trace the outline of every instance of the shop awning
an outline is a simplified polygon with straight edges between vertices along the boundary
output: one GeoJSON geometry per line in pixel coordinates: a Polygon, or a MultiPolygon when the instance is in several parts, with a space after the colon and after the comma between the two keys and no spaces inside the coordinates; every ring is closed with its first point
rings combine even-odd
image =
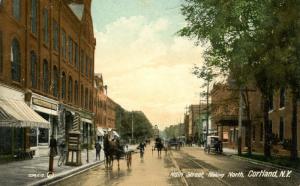
{"type": "Polygon", "coordinates": [[[103,129],[99,127],[97,129],[97,136],[104,136],[104,134],[105,134],[103,129]]]}
{"type": "Polygon", "coordinates": [[[0,98],[0,127],[29,127],[33,128],[34,127],[45,128],[49,128],[49,122],[44,119],[32,109],[23,101],[8,99],[6,99],[0,98]]]}

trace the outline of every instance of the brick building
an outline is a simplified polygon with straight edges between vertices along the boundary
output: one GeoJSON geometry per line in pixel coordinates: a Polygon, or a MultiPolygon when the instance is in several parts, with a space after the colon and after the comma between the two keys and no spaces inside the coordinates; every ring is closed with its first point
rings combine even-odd
{"type": "MultiPolygon", "coordinates": [[[[216,84],[211,92],[212,98],[212,127],[218,130],[218,134],[223,140],[224,147],[237,148],[238,126],[238,118],[239,100],[238,91],[233,90],[226,84],[216,84]]],[[[289,155],[288,147],[291,139],[291,130],[292,108],[292,101],[291,92],[287,89],[281,89],[276,91],[275,91],[271,99],[272,100],[269,106],[269,121],[271,125],[271,129],[273,138],[272,150],[272,154],[289,155]]],[[[245,102],[243,103],[242,132],[242,146],[245,151],[250,144],[246,143],[250,137],[252,150],[258,152],[263,152],[264,142],[264,129],[262,99],[262,94],[255,88],[248,92],[248,98],[250,105],[250,123],[245,109],[245,102]],[[251,133],[248,133],[249,129],[248,127],[251,122],[251,133]]],[[[299,124],[300,120],[298,116],[298,151],[300,151],[300,131],[299,124]]],[[[300,114],[299,107],[298,109],[298,115],[300,114]]]]}
{"type": "MultiPolygon", "coordinates": [[[[49,139],[51,135],[58,139],[59,143],[67,140],[68,133],[71,131],[79,131],[83,134],[81,138],[82,143],[92,142],[93,127],[93,91],[94,69],[94,54],[96,42],[94,37],[91,10],[91,0],[70,0],[66,1],[52,0],[0,0],[0,77],[1,87],[15,90],[24,95],[24,101],[41,116],[50,123],[49,128],[33,127],[25,127],[26,132],[24,132],[25,140],[23,146],[26,148],[34,149],[38,152],[39,147],[43,146],[48,146],[49,139]]],[[[6,127],[0,127],[0,130],[10,130],[6,127]]],[[[5,97],[8,95],[1,92],[1,97],[5,97]]]]}
{"type": "Polygon", "coordinates": [[[104,131],[110,130],[114,130],[115,129],[116,119],[116,109],[117,105],[112,99],[107,96],[107,87],[103,82],[103,78],[102,74],[95,74],[94,81],[94,102],[95,100],[94,109],[95,116],[94,120],[95,122],[95,126],[97,129],[97,133],[98,139],[101,139],[101,135],[102,137],[104,133],[104,131]]]}

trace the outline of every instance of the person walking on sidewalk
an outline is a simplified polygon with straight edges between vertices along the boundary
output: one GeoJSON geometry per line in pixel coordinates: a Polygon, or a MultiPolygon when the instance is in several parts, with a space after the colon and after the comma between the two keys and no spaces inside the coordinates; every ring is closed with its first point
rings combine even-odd
{"type": "Polygon", "coordinates": [[[99,142],[98,141],[95,145],[96,153],[96,161],[98,156],[99,160],[100,160],[100,152],[102,147],[101,146],[99,142]]]}

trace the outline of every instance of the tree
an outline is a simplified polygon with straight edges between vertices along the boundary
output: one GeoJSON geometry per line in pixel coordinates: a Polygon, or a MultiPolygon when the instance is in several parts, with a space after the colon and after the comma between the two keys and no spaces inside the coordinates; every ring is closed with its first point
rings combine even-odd
{"type": "MultiPolygon", "coordinates": [[[[295,61],[291,61],[295,56],[297,42],[293,42],[295,37],[288,31],[293,27],[295,35],[295,24],[299,19],[299,3],[294,0],[266,0],[262,1],[258,0],[221,1],[209,0],[186,0],[182,7],[182,14],[186,17],[187,25],[179,31],[180,35],[196,39],[196,44],[204,43],[208,46],[207,49],[205,59],[211,66],[220,68],[224,74],[232,74],[239,86],[243,86],[252,80],[256,84],[262,95],[265,136],[264,153],[266,157],[271,157],[271,131],[268,114],[270,102],[270,98],[273,94],[274,90],[286,84],[286,75],[292,73],[287,69],[294,69],[290,67],[295,65],[295,61]],[[288,14],[292,14],[293,18],[285,18],[288,14]]],[[[295,139],[295,132],[293,132],[293,139],[295,139]]],[[[294,117],[294,127],[296,121],[294,117]]]]}

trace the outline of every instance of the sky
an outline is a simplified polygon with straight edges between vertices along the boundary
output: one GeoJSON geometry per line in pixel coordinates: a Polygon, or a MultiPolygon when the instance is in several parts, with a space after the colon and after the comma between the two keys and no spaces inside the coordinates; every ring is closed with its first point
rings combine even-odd
{"type": "Polygon", "coordinates": [[[200,64],[204,61],[202,57],[203,49],[200,47],[195,47],[193,41],[186,38],[179,37],[176,32],[185,25],[184,17],[180,13],[181,0],[92,0],[92,12],[94,32],[97,42],[95,54],[95,72],[103,75],[104,82],[108,87],[108,96],[128,111],[135,110],[139,110],[143,111],[153,125],[157,125],[161,130],[170,125],[182,122],[186,106],[199,103],[199,99],[201,81],[191,74],[194,64],[200,64]]]}

